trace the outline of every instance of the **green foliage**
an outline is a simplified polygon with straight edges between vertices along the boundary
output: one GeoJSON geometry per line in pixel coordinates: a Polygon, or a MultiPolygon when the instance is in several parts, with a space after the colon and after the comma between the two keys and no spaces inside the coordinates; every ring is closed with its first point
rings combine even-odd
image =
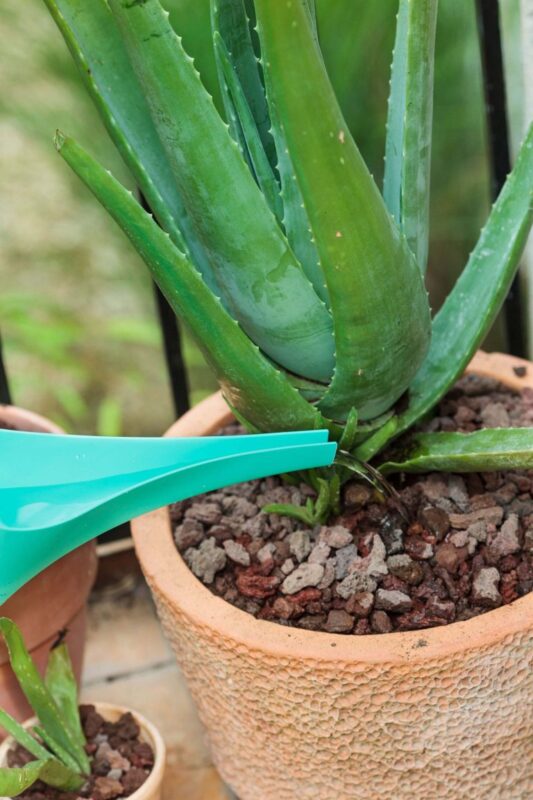
{"type": "Polygon", "coordinates": [[[34,727],[32,735],[4,711],[0,709],[0,726],[31,754],[36,758],[22,768],[0,768],[0,794],[11,797],[19,794],[39,779],[66,792],[78,790],[84,783],[83,775],[90,773],[90,764],[84,748],[85,742],[78,711],[77,687],[66,645],[61,644],[51,652],[44,682],[41,677],[24,643],[21,632],[13,622],[6,618],[0,618],[0,631],[8,649],[10,663],[20,686],[41,724],[34,727]]]}
{"type": "MultiPolygon", "coordinates": [[[[79,0],[46,0],[80,66],[95,63],[95,76],[85,76],[100,113],[138,183],[156,199],[151,203],[161,229],[126,191],[70,138],[58,137],[59,152],[128,235],[175,310],[183,318],[216,373],[225,396],[237,415],[259,431],[325,425],[363,463],[379,454],[390,440],[405,432],[436,404],[460,373],[492,325],[516,270],[532,220],[533,148],[531,131],[462,275],[432,323],[423,278],[428,250],[436,0],[400,0],[391,82],[383,197],[350,131],[320,49],[321,19],[328,23],[330,11],[318,1],[318,27],[314,2],[273,3],[269,0],[211,0],[212,33],[221,94],[230,127],[225,124],[159,1],[89,0],[80,12],[79,0]],[[107,54],[116,54],[112,93],[106,92],[107,54]]],[[[317,500],[301,513],[318,521],[335,502],[335,492],[317,482],[317,500]]],[[[448,460],[456,441],[465,470],[471,445],[473,463],[479,463],[475,439],[448,441],[448,460]]],[[[361,82],[369,71],[367,51],[358,71],[361,82]]],[[[501,441],[491,440],[494,448],[494,464],[501,458],[501,441]]]]}

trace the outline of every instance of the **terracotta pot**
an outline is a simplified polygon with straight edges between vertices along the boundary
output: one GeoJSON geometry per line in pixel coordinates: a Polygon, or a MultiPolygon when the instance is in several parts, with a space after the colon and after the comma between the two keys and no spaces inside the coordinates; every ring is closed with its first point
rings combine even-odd
{"type": "MultiPolygon", "coordinates": [[[[135,792],[129,796],[129,800],[161,800],[162,784],[165,769],[166,751],[165,744],[157,728],[143,716],[135,711],[108,703],[95,703],[97,711],[108,721],[115,722],[124,712],[131,711],[141,729],[141,737],[144,742],[148,742],[152,746],[155,756],[154,766],[149,776],[143,785],[135,792]]],[[[11,737],[4,741],[0,748],[0,767],[6,766],[7,753],[14,743],[11,737]]],[[[24,723],[24,727],[28,728],[35,724],[37,720],[33,717],[24,723]]],[[[9,798],[1,797],[0,800],[9,800],[9,798]]]]}
{"type": "MultiPolygon", "coordinates": [[[[27,645],[40,670],[44,671],[50,649],[60,630],[68,629],[66,637],[77,678],[81,676],[86,626],[86,602],[96,574],[96,546],[91,542],[66,555],[35,577],[0,607],[0,615],[13,619],[22,630],[27,645]]],[[[19,720],[25,719],[31,711],[21,691],[9,665],[7,650],[0,641],[0,706],[19,720]]],[[[56,433],[62,431],[54,424],[34,413],[10,406],[0,406],[0,421],[7,423],[20,430],[56,433]]]]}
{"type": "MultiPolygon", "coordinates": [[[[412,800],[424,797],[445,800],[520,800],[533,796],[533,734],[532,695],[533,594],[465,622],[419,631],[357,637],[306,631],[258,620],[216,597],[195,578],[176,551],[166,508],[137,519],[132,528],[138,555],[155,598],[162,621],[206,727],[216,767],[241,800],[355,800],[412,800]]],[[[169,435],[184,436],[212,434],[231,418],[221,396],[216,394],[194,408],[169,430],[169,435]]],[[[533,365],[500,355],[479,354],[470,367],[514,386],[533,386],[533,365]],[[512,368],[526,366],[527,376],[519,378],[512,368]]]]}

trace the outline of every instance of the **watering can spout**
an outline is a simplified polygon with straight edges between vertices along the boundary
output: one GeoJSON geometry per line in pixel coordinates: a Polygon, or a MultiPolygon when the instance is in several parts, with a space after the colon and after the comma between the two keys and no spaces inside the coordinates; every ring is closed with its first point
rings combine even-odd
{"type": "Polygon", "coordinates": [[[282,473],[331,465],[336,455],[336,444],[328,441],[328,432],[323,430],[241,436],[226,436],[170,439],[67,436],[0,430],[0,605],[25,583],[60,557],[109,529],[149,511],[189,497],[236,483],[282,473]]]}

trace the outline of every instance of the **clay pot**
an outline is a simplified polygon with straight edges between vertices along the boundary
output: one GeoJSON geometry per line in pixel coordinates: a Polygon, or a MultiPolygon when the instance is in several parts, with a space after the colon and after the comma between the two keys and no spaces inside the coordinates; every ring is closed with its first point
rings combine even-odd
{"type": "MultiPolygon", "coordinates": [[[[392,800],[435,798],[442,800],[514,800],[532,796],[533,721],[530,702],[532,694],[533,594],[465,622],[425,630],[358,637],[306,631],[258,620],[216,597],[196,579],[175,549],[166,508],[136,519],[133,530],[137,552],[157,604],[163,626],[171,642],[207,730],[215,766],[241,800],[392,800]]],[[[169,436],[210,435],[231,419],[221,396],[216,394],[194,408],[170,429],[169,436]]],[[[515,387],[533,386],[533,364],[505,356],[478,354],[470,369],[495,377],[515,387]],[[518,377],[513,367],[526,367],[526,376],[518,377]]]]}
{"type": "MultiPolygon", "coordinates": [[[[56,639],[59,631],[64,629],[68,631],[66,637],[77,678],[81,676],[86,626],[86,602],[96,574],[96,546],[91,542],[64,556],[30,581],[0,607],[0,615],[13,619],[21,629],[27,646],[39,668],[44,672],[50,648],[56,639]]],[[[0,640],[0,707],[20,720],[25,719],[31,711],[11,670],[5,645],[0,640]]],[[[20,430],[55,433],[61,432],[57,426],[36,414],[11,406],[0,406],[0,420],[20,430]]]]}
{"type": "MultiPolygon", "coordinates": [[[[124,713],[131,711],[141,729],[141,739],[151,745],[155,755],[154,765],[149,776],[143,785],[135,792],[129,796],[129,800],[161,800],[162,784],[165,769],[166,751],[165,744],[157,728],[143,716],[135,711],[108,703],[94,703],[97,710],[107,721],[114,722],[124,713]]],[[[0,767],[6,766],[7,753],[14,743],[11,737],[4,741],[0,748],[0,767]]],[[[29,728],[37,722],[35,716],[24,723],[24,728],[29,728]]],[[[10,800],[3,796],[0,800],[10,800]]]]}

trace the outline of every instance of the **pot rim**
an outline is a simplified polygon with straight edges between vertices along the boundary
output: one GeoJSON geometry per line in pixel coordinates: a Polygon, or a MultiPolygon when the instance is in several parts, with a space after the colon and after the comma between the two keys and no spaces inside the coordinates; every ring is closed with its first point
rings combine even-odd
{"type": "MultiPolygon", "coordinates": [[[[219,639],[232,640],[235,646],[243,645],[247,650],[266,653],[276,657],[302,660],[374,663],[411,663],[440,658],[473,649],[488,647],[533,627],[533,592],[511,603],[467,620],[422,630],[351,636],[286,627],[269,621],[259,620],[211,593],[192,573],[175,547],[167,507],[133,519],[131,526],[137,554],[148,582],[163,599],[196,624],[211,629],[219,639]]],[[[164,435],[179,436],[210,435],[233,418],[221,394],[217,392],[198,404],[175,423],[164,435]]],[[[513,388],[533,387],[533,363],[503,354],[478,352],[466,371],[494,377],[513,388]],[[514,369],[523,367],[527,369],[524,376],[516,375],[514,369]]]]}
{"type": "MultiPolygon", "coordinates": [[[[97,710],[105,719],[130,711],[140,726],[142,737],[152,745],[155,757],[153,766],[149,776],[143,785],[130,796],[130,800],[140,800],[151,795],[161,782],[164,774],[166,757],[166,746],[158,728],[143,715],[130,708],[107,702],[93,702],[97,710]]],[[[13,737],[9,736],[0,746],[0,768],[8,752],[13,743],[13,737]]],[[[37,717],[32,717],[23,723],[23,728],[28,728],[37,722],[37,717]]],[[[0,800],[9,800],[8,798],[0,797],[0,800]]],[[[90,701],[83,701],[83,704],[92,703],[90,701]]]]}

